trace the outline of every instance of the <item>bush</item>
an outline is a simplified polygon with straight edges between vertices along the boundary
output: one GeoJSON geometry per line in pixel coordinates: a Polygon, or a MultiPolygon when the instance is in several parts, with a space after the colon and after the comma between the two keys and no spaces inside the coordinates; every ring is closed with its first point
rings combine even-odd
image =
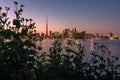
{"type": "MultiPolygon", "coordinates": [[[[37,41],[33,39],[34,35],[36,35],[35,28],[35,23],[33,23],[31,19],[25,19],[20,17],[21,13],[22,13],[23,9],[24,6],[22,4],[19,10],[17,10],[17,2],[14,2],[16,7],[16,10],[14,11],[16,16],[16,19],[13,20],[13,26],[10,26],[11,21],[10,23],[8,16],[7,18],[7,14],[10,8],[5,6],[6,12],[0,13],[0,78],[2,80],[31,80],[35,79],[35,71],[37,59],[37,54],[36,56],[37,51],[36,50],[38,47],[37,48],[35,42],[37,41]]],[[[0,8],[0,12],[2,11],[2,8],[0,8]]]]}
{"type": "MultiPolygon", "coordinates": [[[[54,44],[53,42],[53,47],[50,48],[50,53],[47,54],[49,55],[41,55],[40,58],[39,57],[41,63],[39,68],[40,72],[38,70],[37,76],[41,76],[41,77],[37,79],[42,80],[118,80],[120,79],[120,75],[119,71],[120,65],[119,63],[117,63],[119,59],[117,58],[119,57],[111,56],[110,53],[111,53],[107,47],[103,45],[98,45],[100,44],[95,43],[95,47],[94,51],[91,52],[91,56],[90,61],[84,60],[85,59],[84,52],[84,47],[80,44],[77,45],[78,50],[72,50],[72,48],[68,47],[62,48],[61,40],[55,40],[54,44]],[[67,51],[64,53],[62,53],[63,48],[64,49],[67,51]]],[[[74,41],[72,45],[76,45],[74,43],[74,41]]]]}

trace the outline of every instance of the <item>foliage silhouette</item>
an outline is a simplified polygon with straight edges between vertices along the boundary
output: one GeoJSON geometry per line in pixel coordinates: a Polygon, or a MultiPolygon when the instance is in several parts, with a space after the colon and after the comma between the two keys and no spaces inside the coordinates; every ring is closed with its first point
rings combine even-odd
{"type": "Polygon", "coordinates": [[[14,11],[16,16],[16,19],[13,20],[13,25],[11,28],[9,18],[7,16],[10,9],[9,7],[5,7],[6,10],[7,11],[2,13],[2,8],[0,8],[0,41],[0,74],[0,79],[3,80],[34,80],[35,78],[35,70],[37,59],[37,55],[36,55],[38,47],[36,47],[36,43],[35,45],[36,40],[33,40],[34,35],[36,35],[35,28],[35,23],[34,23],[30,20],[31,21],[26,21],[27,24],[23,24],[26,22],[20,16],[23,10],[21,9],[25,6],[21,5],[20,9],[17,8],[18,3],[14,1],[16,8],[14,11]]]}

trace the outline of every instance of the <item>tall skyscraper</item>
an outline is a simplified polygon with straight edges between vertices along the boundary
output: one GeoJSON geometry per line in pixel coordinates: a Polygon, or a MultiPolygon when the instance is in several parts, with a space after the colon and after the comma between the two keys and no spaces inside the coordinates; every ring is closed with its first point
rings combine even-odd
{"type": "Polygon", "coordinates": [[[48,37],[48,17],[46,17],[46,37],[48,37]]]}

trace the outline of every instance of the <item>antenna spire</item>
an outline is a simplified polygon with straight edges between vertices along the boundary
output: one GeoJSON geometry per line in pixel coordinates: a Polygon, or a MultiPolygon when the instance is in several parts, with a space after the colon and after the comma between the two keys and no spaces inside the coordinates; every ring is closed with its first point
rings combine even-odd
{"type": "Polygon", "coordinates": [[[48,36],[48,17],[46,17],[46,39],[48,36]]]}

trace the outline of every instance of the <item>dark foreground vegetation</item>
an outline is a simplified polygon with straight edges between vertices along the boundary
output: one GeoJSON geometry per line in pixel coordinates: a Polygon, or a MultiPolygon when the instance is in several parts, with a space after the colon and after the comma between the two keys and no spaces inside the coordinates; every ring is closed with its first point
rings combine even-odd
{"type": "Polygon", "coordinates": [[[17,7],[18,3],[14,1],[15,7],[16,5],[14,12],[17,18],[13,20],[12,23],[9,20],[8,16],[9,7],[5,7],[6,11],[7,12],[2,12],[2,8],[0,6],[0,80],[120,80],[120,76],[119,72],[120,64],[117,62],[119,61],[118,57],[113,56],[109,55],[112,54],[106,46],[95,43],[94,51],[91,51],[91,57],[89,61],[88,61],[84,59],[85,55],[84,48],[80,43],[78,44],[68,42],[68,46],[76,45],[77,49],[78,50],[72,50],[72,48],[70,47],[62,47],[61,40],[55,40],[55,41],[47,53],[45,52],[40,52],[42,48],[41,49],[41,45],[37,45],[36,42],[42,40],[34,37],[37,35],[35,28],[35,23],[32,22],[32,19],[28,19],[22,18],[20,16],[23,11],[24,4],[23,6],[22,4],[20,8],[17,7]],[[66,50],[66,52],[62,54],[62,50],[66,50]],[[10,27],[10,24],[14,25],[10,27]],[[37,53],[39,52],[40,54],[37,53]]]}

